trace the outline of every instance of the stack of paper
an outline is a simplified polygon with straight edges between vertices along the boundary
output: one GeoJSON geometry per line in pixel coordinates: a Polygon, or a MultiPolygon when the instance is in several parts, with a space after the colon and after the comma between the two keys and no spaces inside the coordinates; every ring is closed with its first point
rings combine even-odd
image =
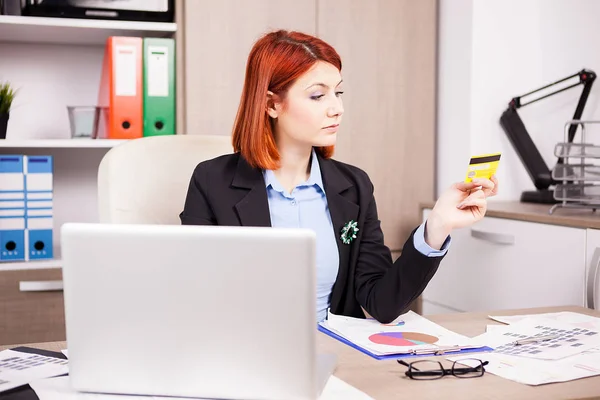
{"type": "Polygon", "coordinates": [[[513,324],[526,319],[537,318],[541,318],[558,322],[563,322],[569,324],[574,324],[579,327],[592,329],[595,330],[600,330],[600,318],[592,317],[584,314],[572,312],[564,312],[534,314],[507,316],[490,316],[488,317],[494,320],[506,324],[513,324]]]}
{"type": "Polygon", "coordinates": [[[599,341],[600,335],[597,331],[571,326],[563,323],[559,324],[551,320],[545,321],[539,318],[532,318],[523,320],[492,332],[488,332],[474,340],[485,343],[494,348],[494,354],[518,355],[522,357],[546,360],[557,360],[593,350],[600,345],[599,341]],[[548,340],[518,344],[516,343],[529,338],[535,339],[537,337],[548,340]]]}
{"type": "Polygon", "coordinates": [[[68,373],[68,361],[66,360],[34,354],[25,353],[11,350],[5,350],[0,352],[0,392],[22,386],[39,379],[56,376],[68,373]]]}
{"type": "MultiPolygon", "coordinates": [[[[509,317],[489,317],[500,322],[507,322],[511,325],[497,326],[472,340],[481,343],[485,343],[495,349],[492,353],[479,354],[477,358],[489,362],[486,371],[504,378],[531,385],[537,385],[556,382],[561,382],[593,376],[600,375],[600,319],[582,314],[567,312],[509,317]],[[519,340],[532,337],[553,338],[526,344],[513,344],[519,340]]],[[[450,361],[456,361],[457,357],[450,357],[450,361]]]]}
{"type": "Polygon", "coordinates": [[[492,350],[478,342],[474,342],[467,337],[448,330],[424,318],[413,312],[409,311],[398,318],[390,324],[382,324],[373,319],[362,319],[328,314],[328,319],[319,324],[319,330],[377,359],[386,358],[396,358],[404,356],[430,355],[438,353],[479,351],[492,350]]]}

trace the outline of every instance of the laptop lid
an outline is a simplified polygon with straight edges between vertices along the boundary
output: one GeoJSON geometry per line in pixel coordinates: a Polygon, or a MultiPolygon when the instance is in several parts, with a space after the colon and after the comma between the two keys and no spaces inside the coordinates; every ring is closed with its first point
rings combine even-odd
{"type": "Polygon", "coordinates": [[[315,264],[315,234],[311,230],[243,227],[66,223],[62,227],[61,234],[66,323],[71,383],[75,390],[95,392],[221,398],[261,398],[266,399],[317,398],[323,382],[318,382],[316,357],[315,264]]]}

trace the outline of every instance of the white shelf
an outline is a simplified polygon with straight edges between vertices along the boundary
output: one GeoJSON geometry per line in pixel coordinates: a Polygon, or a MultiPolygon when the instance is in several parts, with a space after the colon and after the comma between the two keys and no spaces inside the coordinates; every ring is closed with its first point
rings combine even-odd
{"type": "Polygon", "coordinates": [[[117,145],[128,141],[129,140],[109,139],[40,139],[18,140],[4,139],[6,140],[0,140],[0,148],[79,148],[77,149],[86,148],[111,148],[117,145]]]}
{"type": "Polygon", "coordinates": [[[0,271],[28,270],[37,269],[43,269],[62,268],[62,259],[51,259],[49,260],[23,261],[7,262],[0,262],[0,271]]]}
{"type": "Polygon", "coordinates": [[[53,248],[53,254],[56,258],[43,260],[21,261],[6,261],[0,262],[0,271],[30,270],[37,269],[43,269],[62,268],[62,255],[60,246],[58,246],[53,248]]]}
{"type": "Polygon", "coordinates": [[[64,18],[56,18],[21,16],[0,15],[0,42],[50,43],[61,44],[88,44],[103,45],[109,36],[165,37],[171,37],[177,29],[177,23],[107,20],[64,18]]]}

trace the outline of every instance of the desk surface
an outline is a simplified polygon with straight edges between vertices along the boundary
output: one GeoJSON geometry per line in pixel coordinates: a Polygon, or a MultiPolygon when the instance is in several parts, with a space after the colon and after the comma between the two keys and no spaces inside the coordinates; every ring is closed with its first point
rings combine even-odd
{"type": "MultiPolygon", "coordinates": [[[[447,377],[434,381],[413,381],[404,376],[405,368],[393,360],[378,361],[323,334],[319,334],[318,343],[319,351],[336,353],[338,357],[338,366],[334,374],[338,377],[368,394],[376,400],[397,399],[402,397],[419,398],[448,399],[457,398],[472,399],[579,399],[600,398],[600,376],[562,383],[551,384],[534,387],[503,379],[488,373],[481,378],[464,380],[452,377],[447,377]]],[[[427,318],[453,331],[472,337],[485,332],[486,325],[497,323],[486,316],[491,315],[510,315],[565,311],[572,311],[600,317],[600,312],[578,307],[551,307],[547,308],[495,311],[483,313],[466,313],[429,316],[427,318]]],[[[29,344],[27,346],[57,351],[67,348],[66,342],[55,342],[51,343],[29,344]]],[[[447,366],[451,364],[442,357],[435,357],[447,366]]],[[[0,346],[0,350],[17,346],[0,346]]]]}
{"type": "MultiPolygon", "coordinates": [[[[593,212],[591,209],[575,208],[559,208],[552,214],[548,214],[552,205],[542,204],[525,203],[517,201],[498,201],[491,199],[488,203],[488,208],[486,214],[489,217],[504,218],[532,222],[579,228],[587,228],[600,229],[600,211],[593,212]]],[[[421,209],[433,208],[435,202],[427,202],[419,204],[421,209]]]]}

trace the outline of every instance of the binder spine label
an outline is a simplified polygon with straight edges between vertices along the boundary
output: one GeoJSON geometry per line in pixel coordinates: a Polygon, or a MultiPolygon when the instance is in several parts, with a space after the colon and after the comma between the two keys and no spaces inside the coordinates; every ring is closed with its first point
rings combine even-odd
{"type": "Polygon", "coordinates": [[[114,50],[113,59],[115,60],[114,65],[114,88],[116,96],[136,96],[137,69],[136,62],[137,56],[135,47],[128,45],[115,45],[114,50]]]}
{"type": "Polygon", "coordinates": [[[169,61],[168,47],[164,46],[148,46],[147,75],[146,79],[147,91],[147,95],[153,97],[169,97],[169,72],[168,59],[169,61]]]}

